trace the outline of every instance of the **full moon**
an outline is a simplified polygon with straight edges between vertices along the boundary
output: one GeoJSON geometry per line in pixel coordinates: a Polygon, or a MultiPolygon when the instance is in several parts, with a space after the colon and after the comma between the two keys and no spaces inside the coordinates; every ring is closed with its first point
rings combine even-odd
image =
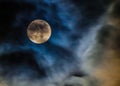
{"type": "Polygon", "coordinates": [[[28,25],[27,32],[28,37],[33,43],[40,44],[47,42],[51,35],[51,27],[50,26],[46,21],[42,20],[35,20],[33,21],[28,25]]]}

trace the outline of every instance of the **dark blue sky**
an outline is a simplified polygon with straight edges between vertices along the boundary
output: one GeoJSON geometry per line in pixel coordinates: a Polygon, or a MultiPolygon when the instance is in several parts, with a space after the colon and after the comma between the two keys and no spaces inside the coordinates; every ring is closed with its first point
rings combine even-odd
{"type": "MultiPolygon", "coordinates": [[[[107,0],[102,1],[100,0],[23,0],[21,1],[17,0],[7,1],[1,0],[0,3],[0,58],[0,66],[1,68],[0,73],[1,75],[9,80],[10,77],[14,77],[24,75],[23,79],[24,78],[35,79],[46,79],[51,76],[53,81],[58,78],[63,78],[77,72],[80,64],[80,60],[75,53],[75,51],[77,48],[82,37],[86,35],[86,34],[90,29],[88,28],[94,25],[98,22],[98,18],[105,12],[108,2],[107,0]],[[39,45],[37,44],[32,43],[28,38],[26,34],[26,30],[28,26],[31,21],[36,20],[34,19],[39,19],[46,20],[50,25],[52,29],[52,35],[48,42],[39,45]],[[57,74],[57,78],[56,79],[56,74],[57,74]]],[[[83,74],[82,72],[79,73],[83,74]]]]}

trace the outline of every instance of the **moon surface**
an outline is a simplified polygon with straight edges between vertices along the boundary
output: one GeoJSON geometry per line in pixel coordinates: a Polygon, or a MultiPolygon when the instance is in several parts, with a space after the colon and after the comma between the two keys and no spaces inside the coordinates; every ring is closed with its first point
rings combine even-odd
{"type": "Polygon", "coordinates": [[[36,20],[32,21],[28,26],[27,31],[28,38],[34,43],[39,44],[46,43],[44,42],[48,41],[49,37],[50,39],[51,33],[51,27],[50,26],[46,21],[42,20],[36,20]]]}

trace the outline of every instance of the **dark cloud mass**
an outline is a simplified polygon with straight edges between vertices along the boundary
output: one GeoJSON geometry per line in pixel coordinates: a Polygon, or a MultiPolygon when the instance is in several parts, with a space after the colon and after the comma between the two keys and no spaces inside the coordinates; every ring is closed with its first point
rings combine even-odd
{"type": "MultiPolygon", "coordinates": [[[[22,1],[16,0],[11,0],[13,1],[7,0],[1,0],[0,3],[0,69],[1,83],[5,83],[8,84],[4,86],[59,86],[59,84],[58,83],[72,76],[73,75],[84,76],[84,72],[81,71],[81,59],[76,55],[76,51],[79,46],[80,46],[79,42],[82,41],[83,36],[85,36],[91,30],[90,28],[96,25],[97,25],[99,19],[105,12],[110,2],[110,0],[59,0],[20,0],[22,1]],[[34,19],[39,19],[46,20],[50,25],[52,29],[52,35],[49,41],[45,43],[40,45],[32,43],[28,38],[26,32],[26,30],[28,26],[31,21],[36,20],[34,19]]],[[[107,35],[108,32],[104,31],[103,35],[107,35]]],[[[99,41],[104,40],[103,38],[99,41]]]]}

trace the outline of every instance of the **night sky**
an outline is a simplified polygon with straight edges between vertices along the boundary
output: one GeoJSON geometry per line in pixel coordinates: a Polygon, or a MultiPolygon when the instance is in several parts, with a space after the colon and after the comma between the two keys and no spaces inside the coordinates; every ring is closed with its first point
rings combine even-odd
{"type": "Polygon", "coordinates": [[[2,84],[8,84],[6,85],[0,85],[1,86],[59,86],[55,84],[58,83],[73,76],[78,74],[80,78],[81,77],[83,77],[87,74],[85,72],[81,70],[81,66],[83,58],[81,57],[84,51],[91,43],[92,36],[94,35],[95,29],[92,33],[91,31],[96,28],[92,28],[95,27],[99,26],[99,20],[104,14],[109,6],[110,0],[20,0],[0,0],[0,76],[1,76],[0,80],[2,84]],[[47,21],[50,25],[52,30],[52,34],[50,38],[46,43],[42,44],[38,44],[32,43],[29,39],[26,34],[27,28],[31,21],[35,20],[36,19],[41,19],[47,21]]]}

